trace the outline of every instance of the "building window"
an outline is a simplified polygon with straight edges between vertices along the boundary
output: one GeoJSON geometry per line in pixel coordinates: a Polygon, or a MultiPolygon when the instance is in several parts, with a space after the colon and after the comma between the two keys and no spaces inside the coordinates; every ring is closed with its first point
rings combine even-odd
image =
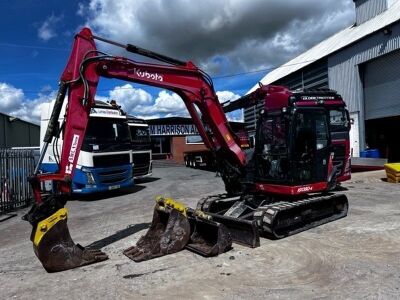
{"type": "Polygon", "coordinates": [[[155,154],[167,154],[171,153],[171,138],[169,137],[151,137],[152,145],[152,152],[155,154]]]}
{"type": "Polygon", "coordinates": [[[204,144],[204,143],[200,135],[194,135],[190,136],[186,136],[186,144],[204,144]]]}

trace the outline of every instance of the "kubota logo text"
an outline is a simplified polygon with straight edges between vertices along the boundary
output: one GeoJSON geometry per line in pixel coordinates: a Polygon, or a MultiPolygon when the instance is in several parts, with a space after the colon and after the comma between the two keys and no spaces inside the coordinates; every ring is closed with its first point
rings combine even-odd
{"type": "Polygon", "coordinates": [[[138,68],[134,68],[134,73],[136,76],[141,78],[154,80],[162,82],[163,80],[163,75],[161,75],[157,73],[152,73],[145,70],[140,69],[138,68]]]}

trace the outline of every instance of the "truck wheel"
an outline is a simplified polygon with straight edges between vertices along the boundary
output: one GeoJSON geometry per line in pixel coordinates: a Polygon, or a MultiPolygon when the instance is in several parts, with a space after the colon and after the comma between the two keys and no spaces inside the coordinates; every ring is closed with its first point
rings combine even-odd
{"type": "Polygon", "coordinates": [[[189,164],[189,161],[186,157],[185,160],[185,166],[187,167],[191,166],[189,164]]]}

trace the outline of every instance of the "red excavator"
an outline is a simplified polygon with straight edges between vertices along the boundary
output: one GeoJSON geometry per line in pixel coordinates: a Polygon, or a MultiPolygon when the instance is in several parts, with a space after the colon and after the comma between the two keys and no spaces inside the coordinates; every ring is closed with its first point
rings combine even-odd
{"type": "Polygon", "coordinates": [[[217,255],[230,249],[232,241],[252,247],[258,247],[260,234],[280,238],[346,216],[349,204],[345,195],[329,192],[335,188],[339,172],[333,163],[334,155],[329,124],[329,107],[344,107],[344,102],[338,94],[332,91],[293,92],[282,86],[262,86],[234,104],[262,101],[266,103],[257,123],[255,149],[245,151],[240,148],[240,141],[229,126],[223,107],[218,100],[210,77],[191,62],[184,62],[129,44],[125,45],[94,36],[87,27],[76,35],[71,54],[60,80],[59,90],[44,139],[45,145],[42,150],[38,165],[30,180],[36,202],[23,218],[33,225],[31,238],[36,255],[48,272],[56,272],[106,260],[108,255],[97,249],[88,249],[74,243],[68,231],[66,203],[71,191],[71,182],[81,147],[100,77],[120,79],[167,89],[176,93],[182,98],[205,144],[213,153],[217,162],[217,169],[225,184],[227,194],[208,197],[200,200],[196,210],[170,199],[159,198],[154,209],[153,221],[149,229],[136,245],[125,250],[124,254],[136,262],[176,252],[185,248],[206,256],[217,255]],[[39,174],[39,167],[48,144],[62,134],[63,138],[62,151],[58,158],[58,172],[39,174]],[[115,45],[128,51],[157,61],[157,63],[138,62],[124,57],[110,55],[97,50],[95,40],[115,45]],[[44,181],[52,181],[56,191],[47,195],[40,187],[44,181]],[[63,123],[57,122],[67,92],[69,97],[63,123]]]}

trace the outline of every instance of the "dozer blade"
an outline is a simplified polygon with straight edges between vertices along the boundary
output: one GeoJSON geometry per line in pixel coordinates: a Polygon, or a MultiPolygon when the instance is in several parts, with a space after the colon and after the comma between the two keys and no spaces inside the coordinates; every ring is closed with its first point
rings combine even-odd
{"type": "Polygon", "coordinates": [[[319,195],[304,199],[292,202],[280,202],[260,207],[257,210],[254,214],[254,218],[263,234],[275,239],[279,239],[341,218],[346,217],[348,210],[348,198],[343,194],[328,194],[326,195],[319,195]]]}
{"type": "Polygon", "coordinates": [[[260,242],[259,229],[256,220],[249,220],[234,218],[228,216],[220,215],[212,213],[207,213],[212,216],[213,220],[225,226],[229,231],[233,242],[241,245],[246,247],[255,248],[260,246],[260,242]]]}
{"type": "Polygon", "coordinates": [[[204,213],[200,211],[195,211],[190,219],[190,222],[192,226],[192,233],[189,242],[186,247],[187,249],[206,257],[216,256],[229,250],[232,248],[232,240],[231,235],[229,231],[224,225],[213,220],[211,216],[204,213]]]}
{"type": "Polygon", "coordinates": [[[99,262],[109,258],[106,254],[99,250],[86,249],[80,245],[74,243],[70,235],[67,224],[67,215],[68,213],[66,208],[61,208],[47,218],[42,220],[35,225],[33,227],[31,238],[36,256],[38,257],[47,272],[57,272],[75,268],[99,262]]]}
{"type": "Polygon", "coordinates": [[[146,234],[140,238],[136,245],[125,250],[123,252],[127,257],[137,262],[148,260],[177,252],[183,249],[189,241],[191,231],[189,221],[186,214],[186,207],[178,202],[160,197],[156,200],[157,202],[154,210],[152,222],[150,227],[146,234]]]}
{"type": "Polygon", "coordinates": [[[256,221],[254,220],[244,219],[225,215],[228,210],[240,202],[241,197],[230,197],[225,194],[211,196],[201,199],[198,203],[196,208],[211,216],[213,221],[223,224],[229,231],[233,242],[249,247],[254,248],[260,246],[260,242],[259,229],[256,221]]]}

